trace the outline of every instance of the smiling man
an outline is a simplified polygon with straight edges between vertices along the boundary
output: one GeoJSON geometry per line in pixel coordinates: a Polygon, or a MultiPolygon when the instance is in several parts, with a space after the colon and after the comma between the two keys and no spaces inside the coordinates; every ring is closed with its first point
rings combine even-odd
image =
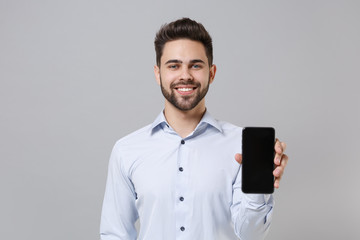
{"type": "Polygon", "coordinates": [[[178,134],[183,138],[187,136],[190,132],[194,130],[205,111],[205,97],[210,85],[214,79],[216,70],[216,66],[209,63],[204,46],[201,42],[185,39],[179,39],[168,41],[163,48],[162,56],[159,63],[154,68],[155,76],[165,98],[165,106],[164,113],[168,122],[173,122],[171,125],[178,134]],[[179,126],[176,124],[182,124],[179,126]]]}
{"type": "Polygon", "coordinates": [[[203,100],[208,90],[210,84],[214,78],[216,69],[215,65],[210,67],[202,44],[201,43],[186,39],[170,41],[164,46],[163,55],[160,64],[155,66],[155,72],[156,78],[161,87],[162,92],[168,103],[180,110],[185,111],[198,107],[205,106],[203,100]],[[162,66],[161,75],[159,66],[162,66]],[[201,100],[202,104],[198,105],[201,100]],[[164,84],[168,85],[165,88],[164,84]],[[182,79],[179,82],[178,79],[182,79]]]}
{"type": "MultiPolygon", "coordinates": [[[[130,239],[153,240],[167,240],[176,239],[197,240],[264,239],[268,231],[273,211],[274,200],[272,195],[258,194],[244,194],[241,190],[241,146],[242,128],[214,119],[207,110],[205,104],[205,97],[210,85],[214,80],[217,67],[213,64],[212,43],[211,37],[202,25],[188,18],[184,18],[163,26],[156,35],[155,41],[156,59],[157,63],[154,69],[155,77],[165,98],[165,107],[153,123],[121,139],[115,144],[110,158],[108,175],[101,220],[100,234],[102,240],[126,240],[130,239]],[[140,220],[140,228],[137,233],[134,223],[140,220]]],[[[285,144],[277,140],[275,147],[275,187],[279,188],[279,182],[289,157],[283,154],[285,144]]]]}

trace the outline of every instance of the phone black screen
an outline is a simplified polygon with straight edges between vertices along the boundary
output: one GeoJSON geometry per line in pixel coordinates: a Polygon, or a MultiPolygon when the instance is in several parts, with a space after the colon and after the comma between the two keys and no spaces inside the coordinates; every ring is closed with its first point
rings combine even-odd
{"type": "Polygon", "coordinates": [[[274,128],[268,127],[247,127],[243,129],[242,136],[242,191],[245,193],[261,193],[265,194],[274,192],[274,178],[273,174],[274,166],[274,156],[275,132],[274,128]]]}

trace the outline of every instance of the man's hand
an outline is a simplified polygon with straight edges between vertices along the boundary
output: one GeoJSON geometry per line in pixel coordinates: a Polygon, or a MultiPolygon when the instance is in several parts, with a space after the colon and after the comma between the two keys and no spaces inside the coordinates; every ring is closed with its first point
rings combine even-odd
{"type": "MultiPolygon", "coordinates": [[[[284,152],[286,148],[286,144],[284,142],[280,142],[277,138],[276,140],[274,149],[275,151],[275,156],[274,160],[275,168],[273,172],[273,174],[275,177],[274,186],[275,188],[279,188],[279,184],[282,176],[284,172],[285,167],[286,167],[288,161],[288,157],[284,152]]],[[[242,162],[242,155],[238,153],[235,155],[235,159],[240,165],[242,162]]]]}

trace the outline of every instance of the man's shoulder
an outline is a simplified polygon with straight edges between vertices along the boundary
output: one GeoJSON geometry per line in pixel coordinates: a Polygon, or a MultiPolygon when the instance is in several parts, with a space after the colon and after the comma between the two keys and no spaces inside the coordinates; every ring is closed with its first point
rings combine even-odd
{"type": "Polygon", "coordinates": [[[217,121],[218,123],[221,127],[223,131],[223,132],[227,133],[225,132],[241,131],[242,131],[243,128],[232,123],[226,121],[218,120],[217,121]]]}
{"type": "Polygon", "coordinates": [[[145,126],[128,134],[121,138],[116,142],[115,146],[127,145],[130,144],[137,143],[137,144],[143,141],[146,141],[150,135],[151,131],[151,124],[149,124],[145,126]]]}

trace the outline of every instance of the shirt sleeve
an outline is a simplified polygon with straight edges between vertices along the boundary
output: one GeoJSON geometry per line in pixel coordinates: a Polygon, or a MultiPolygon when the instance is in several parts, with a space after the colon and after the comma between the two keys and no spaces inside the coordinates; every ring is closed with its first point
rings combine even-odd
{"type": "Polygon", "coordinates": [[[135,225],[138,215],[135,205],[136,195],[133,184],[127,176],[123,164],[118,147],[115,145],[110,157],[108,170],[108,174],[101,216],[100,235],[101,240],[135,240],[137,235],[135,225]]]}
{"type": "Polygon", "coordinates": [[[246,194],[242,192],[241,187],[241,167],[236,180],[233,186],[233,202],[231,206],[231,214],[235,233],[241,240],[256,239],[256,240],[265,238],[269,230],[270,225],[273,211],[274,201],[272,194],[246,194]]]}

